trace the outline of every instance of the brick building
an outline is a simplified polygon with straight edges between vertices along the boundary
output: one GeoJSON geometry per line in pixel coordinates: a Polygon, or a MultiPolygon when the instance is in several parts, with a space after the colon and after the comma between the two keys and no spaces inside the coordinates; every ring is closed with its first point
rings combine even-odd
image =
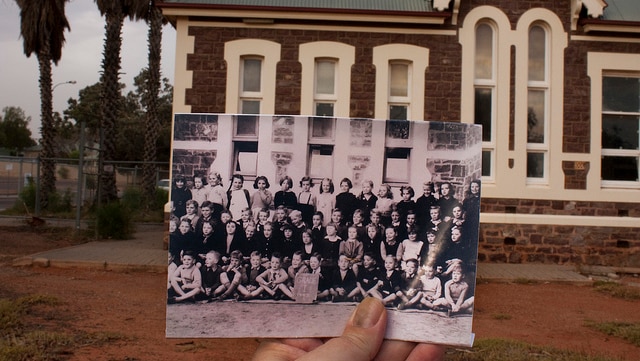
{"type": "Polygon", "coordinates": [[[482,214],[479,257],[481,261],[568,263],[640,267],[640,3],[634,0],[543,0],[521,1],[499,0],[443,0],[365,1],[331,0],[300,1],[282,0],[164,0],[158,4],[177,30],[174,113],[241,113],[323,115],[360,118],[430,120],[483,124],[482,214]]]}

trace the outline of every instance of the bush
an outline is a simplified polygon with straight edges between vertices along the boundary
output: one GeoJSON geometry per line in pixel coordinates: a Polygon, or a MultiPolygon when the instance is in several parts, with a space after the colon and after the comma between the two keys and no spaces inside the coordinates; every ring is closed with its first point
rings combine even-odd
{"type": "Polygon", "coordinates": [[[20,200],[28,207],[31,209],[35,209],[36,199],[36,185],[34,181],[33,177],[28,177],[28,184],[24,186],[19,195],[20,200]]]}
{"type": "Polygon", "coordinates": [[[96,229],[99,235],[104,238],[122,240],[131,238],[135,230],[134,224],[131,216],[132,212],[126,207],[119,202],[115,201],[107,204],[98,209],[96,215],[96,229]]]}

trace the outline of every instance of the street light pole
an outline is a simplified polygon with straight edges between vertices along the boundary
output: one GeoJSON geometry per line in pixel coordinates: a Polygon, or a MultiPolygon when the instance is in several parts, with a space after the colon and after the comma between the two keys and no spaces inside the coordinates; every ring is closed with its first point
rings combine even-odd
{"type": "Polygon", "coordinates": [[[66,84],[74,84],[78,83],[74,80],[70,80],[70,81],[61,82],[56,84],[52,87],[52,93],[53,91],[54,89],[55,91],[55,88],[61,85],[66,84]]]}

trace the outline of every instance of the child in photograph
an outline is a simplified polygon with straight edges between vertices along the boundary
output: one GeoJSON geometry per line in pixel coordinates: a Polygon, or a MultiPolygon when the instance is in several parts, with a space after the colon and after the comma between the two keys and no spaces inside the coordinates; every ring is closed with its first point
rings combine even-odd
{"type": "Polygon", "coordinates": [[[220,301],[227,298],[236,296],[236,291],[239,285],[247,282],[248,278],[245,269],[242,264],[243,256],[239,249],[231,252],[228,264],[220,276],[220,281],[221,285],[219,289],[216,293],[222,292],[219,297],[220,301]]]}
{"type": "Polygon", "coordinates": [[[394,257],[398,254],[398,250],[400,242],[397,241],[397,234],[395,228],[390,226],[385,229],[385,239],[381,242],[380,247],[380,255],[383,260],[386,260],[389,255],[394,257]]]}
{"type": "Polygon", "coordinates": [[[177,256],[183,255],[183,252],[188,251],[196,251],[199,247],[198,242],[195,235],[191,229],[191,222],[186,219],[179,221],[178,231],[170,235],[170,239],[169,248],[172,253],[177,256]]]}
{"type": "Polygon", "coordinates": [[[324,225],[324,221],[322,212],[316,211],[312,218],[312,224],[311,228],[312,236],[313,243],[316,245],[320,245],[322,241],[326,235],[326,229],[324,225]]]}
{"type": "Polygon", "coordinates": [[[205,302],[209,302],[215,297],[224,292],[224,288],[220,288],[222,285],[220,277],[222,273],[222,269],[218,264],[220,261],[220,254],[215,251],[210,251],[205,254],[204,264],[200,271],[201,271],[202,286],[199,299],[205,302]]]}
{"type": "MultiPolygon", "coordinates": [[[[203,175],[199,174],[195,174],[193,177],[193,188],[190,189],[192,195],[191,199],[197,202],[197,204],[201,206],[207,199],[207,195],[208,191],[205,187],[206,183],[203,175]]],[[[200,215],[200,213],[197,214],[200,215]]]]}
{"type": "Polygon", "coordinates": [[[377,285],[379,277],[380,271],[377,265],[376,259],[372,253],[366,252],[363,258],[363,267],[360,268],[357,275],[357,286],[359,290],[362,297],[367,297],[369,291],[377,285]]]}
{"type": "Polygon", "coordinates": [[[258,176],[254,181],[253,187],[256,191],[251,194],[250,199],[250,207],[252,211],[256,216],[256,221],[259,221],[258,217],[260,211],[264,209],[269,210],[273,205],[273,195],[269,189],[270,185],[268,179],[264,176],[258,176]]]}
{"type": "Polygon", "coordinates": [[[219,214],[217,219],[213,217],[213,204],[209,201],[204,201],[200,206],[200,215],[197,222],[194,228],[196,235],[202,238],[203,235],[202,226],[205,222],[209,222],[214,228],[215,231],[216,226],[219,221],[219,214]]]}
{"type": "Polygon", "coordinates": [[[302,212],[298,210],[292,210],[289,214],[289,220],[295,235],[295,238],[299,239],[301,238],[301,234],[308,228],[306,223],[304,222],[302,212]]]}
{"type": "Polygon", "coordinates": [[[199,243],[199,246],[197,251],[200,258],[204,258],[206,254],[210,251],[214,249],[215,244],[214,225],[212,221],[205,221],[201,223],[201,233],[202,231],[201,239],[199,243]]]}
{"type": "Polygon", "coordinates": [[[264,263],[268,262],[271,257],[272,253],[281,249],[281,239],[276,236],[273,230],[273,226],[271,222],[267,222],[263,227],[263,233],[260,241],[262,245],[260,251],[263,258],[262,262],[264,263]]]}
{"type": "Polygon", "coordinates": [[[316,198],[316,210],[323,214],[323,225],[327,226],[325,225],[330,222],[332,210],[336,207],[335,206],[334,185],[332,180],[329,178],[323,178],[320,184],[320,188],[318,196],[316,198]]]}
{"type": "Polygon", "coordinates": [[[310,191],[314,184],[312,180],[309,176],[304,176],[300,182],[301,191],[297,197],[297,209],[302,213],[302,217],[303,221],[307,224],[311,224],[312,217],[316,209],[316,205],[317,201],[316,196],[310,191]]]}
{"type": "Polygon", "coordinates": [[[443,220],[448,221],[452,216],[452,211],[454,206],[459,204],[459,201],[454,197],[455,191],[452,184],[449,182],[443,182],[440,187],[440,196],[438,200],[438,204],[443,220]]]}
{"type": "Polygon", "coordinates": [[[236,222],[232,221],[228,221],[225,225],[225,235],[222,239],[217,239],[215,243],[214,250],[218,251],[222,256],[223,261],[226,263],[234,251],[242,251],[246,249],[246,245],[245,234],[243,230],[238,226],[236,222]]]}
{"type": "Polygon", "coordinates": [[[415,213],[415,203],[413,199],[415,192],[412,186],[405,185],[400,188],[400,192],[401,198],[396,204],[396,208],[400,214],[400,222],[406,222],[406,216],[410,210],[415,213]]]}
{"type": "Polygon", "coordinates": [[[212,214],[214,219],[218,219],[222,210],[227,208],[228,200],[227,195],[223,187],[222,180],[220,173],[214,170],[213,165],[209,168],[208,175],[208,183],[205,187],[207,191],[207,200],[212,203],[212,214]]]}
{"type": "Polygon", "coordinates": [[[365,238],[366,234],[365,224],[364,222],[365,218],[364,215],[363,210],[359,209],[355,209],[353,213],[352,220],[352,221],[347,223],[348,228],[349,227],[351,226],[356,227],[357,231],[357,235],[358,239],[362,241],[365,238]]]}
{"type": "Polygon", "coordinates": [[[255,224],[253,220],[253,215],[252,210],[248,207],[241,211],[241,215],[240,219],[236,221],[238,224],[242,229],[246,229],[247,225],[251,224],[255,224]]]}
{"type": "Polygon", "coordinates": [[[423,258],[423,254],[425,253],[423,241],[418,240],[417,230],[413,229],[409,231],[408,238],[402,241],[399,246],[397,252],[397,257],[401,263],[401,269],[405,270],[406,263],[411,259],[416,259],[419,263],[423,258]]]}
{"type": "Polygon", "coordinates": [[[293,180],[289,176],[285,176],[280,180],[280,184],[281,190],[276,192],[274,196],[274,207],[284,206],[288,211],[295,209],[297,204],[297,199],[295,193],[291,190],[293,187],[293,180]]]}
{"type": "Polygon", "coordinates": [[[168,301],[170,303],[180,302],[188,300],[195,301],[195,296],[200,293],[202,284],[201,273],[195,264],[195,255],[190,251],[185,251],[182,257],[182,264],[175,270],[171,279],[171,289],[169,290],[168,301]]]}
{"type": "Polygon", "coordinates": [[[283,235],[284,226],[290,224],[288,217],[288,211],[286,207],[281,205],[276,208],[274,215],[274,219],[272,220],[273,230],[276,236],[281,238],[283,235]]]}
{"type": "Polygon", "coordinates": [[[349,191],[353,188],[353,184],[350,179],[345,177],[341,181],[339,185],[340,193],[336,195],[335,208],[342,210],[343,219],[350,220],[352,219],[353,213],[357,206],[357,201],[356,196],[349,191]]]}
{"type": "Polygon", "coordinates": [[[433,265],[427,265],[423,267],[424,273],[420,278],[422,285],[422,298],[420,299],[420,303],[422,307],[430,310],[434,309],[434,302],[441,297],[442,293],[442,284],[440,279],[436,275],[436,271],[433,265]]]}
{"type": "Polygon", "coordinates": [[[316,253],[310,257],[309,263],[310,273],[314,274],[318,274],[319,278],[317,298],[317,301],[325,301],[329,299],[330,295],[331,282],[331,278],[323,268],[322,266],[323,260],[321,254],[316,253]]]}
{"type": "Polygon", "coordinates": [[[227,191],[228,209],[234,221],[239,221],[242,215],[242,211],[248,208],[249,210],[250,200],[250,196],[248,190],[243,188],[244,182],[244,177],[240,174],[234,174],[232,177],[231,183],[227,191]]]}
{"type": "Polygon", "coordinates": [[[255,230],[256,228],[253,222],[249,222],[249,223],[244,230],[245,234],[245,245],[244,254],[250,254],[255,251],[260,251],[263,245],[261,241],[261,235],[257,234],[255,230]]]}
{"type": "Polygon", "coordinates": [[[283,236],[280,250],[282,257],[283,266],[287,267],[289,265],[294,252],[301,249],[301,239],[297,239],[292,226],[288,224],[283,227],[283,236]]]}
{"type": "Polygon", "coordinates": [[[342,302],[355,301],[355,296],[359,294],[360,290],[356,286],[357,279],[355,274],[350,267],[350,260],[345,254],[341,254],[338,259],[338,269],[333,274],[332,281],[332,285],[330,292],[333,302],[342,302]]]}
{"type": "Polygon", "coordinates": [[[400,300],[398,307],[399,310],[416,307],[422,297],[421,288],[422,284],[418,274],[419,266],[418,259],[413,258],[406,261],[406,265],[402,277],[401,289],[395,293],[400,300]]]}
{"type": "Polygon", "coordinates": [[[187,188],[185,179],[183,175],[179,174],[174,177],[172,184],[171,194],[172,210],[172,214],[179,219],[186,214],[186,202],[191,199],[191,191],[187,188]]]}
{"type": "Polygon", "coordinates": [[[391,213],[395,203],[393,200],[393,194],[391,188],[389,184],[383,183],[385,184],[381,184],[378,190],[378,199],[376,202],[375,208],[379,211],[381,215],[381,219],[380,223],[385,226],[391,224],[391,213]]]}
{"type": "Polygon", "coordinates": [[[186,210],[186,214],[179,219],[183,220],[187,220],[190,222],[192,231],[195,231],[199,218],[198,215],[198,202],[192,199],[191,199],[187,201],[186,202],[185,208],[186,210]]]}
{"type": "Polygon", "coordinates": [[[167,284],[167,290],[171,289],[172,285],[171,284],[171,280],[172,278],[174,273],[178,267],[178,265],[176,261],[175,260],[176,258],[174,254],[172,254],[169,250],[168,255],[168,263],[167,284]]]}
{"type": "Polygon", "coordinates": [[[361,265],[362,259],[364,255],[364,251],[363,244],[358,239],[358,231],[356,226],[350,226],[348,229],[348,238],[340,243],[339,252],[340,256],[339,260],[343,256],[347,260],[349,267],[353,269],[356,273],[359,265],[361,265]]]}
{"type": "Polygon", "coordinates": [[[300,250],[303,261],[307,263],[312,254],[317,253],[315,252],[320,252],[319,242],[314,242],[313,237],[313,233],[310,228],[302,233],[302,247],[300,250]]]}
{"type": "Polygon", "coordinates": [[[293,255],[291,260],[291,264],[287,270],[288,279],[286,283],[286,289],[283,289],[283,293],[288,297],[293,300],[294,298],[295,280],[296,276],[300,274],[309,273],[309,269],[303,260],[302,251],[296,251],[293,255]]]}
{"type": "Polygon", "coordinates": [[[400,289],[402,282],[401,272],[397,268],[397,262],[395,256],[389,255],[384,258],[384,268],[380,274],[378,282],[375,287],[370,290],[369,294],[374,297],[380,299],[385,306],[393,305],[397,298],[396,294],[400,289]]]}
{"type": "Polygon", "coordinates": [[[321,247],[322,251],[322,256],[324,260],[323,265],[329,267],[333,267],[337,266],[337,262],[340,251],[340,247],[342,239],[337,233],[337,227],[333,224],[328,224],[326,227],[327,234],[323,240],[321,247]]]}
{"type": "Polygon", "coordinates": [[[259,234],[263,234],[263,229],[265,224],[270,221],[269,219],[270,213],[269,209],[265,208],[263,208],[259,210],[257,214],[256,231],[259,234]]]}
{"type": "Polygon", "coordinates": [[[403,230],[402,227],[404,227],[404,222],[402,222],[400,212],[394,207],[394,208],[391,212],[391,221],[389,225],[396,229],[396,232],[399,232],[403,230]]]}
{"type": "Polygon", "coordinates": [[[474,302],[474,296],[467,297],[469,286],[464,280],[464,275],[461,263],[454,266],[451,275],[451,279],[444,284],[444,296],[434,301],[434,306],[436,307],[441,306],[446,308],[449,316],[462,313],[472,313],[474,302]]]}
{"type": "Polygon", "coordinates": [[[433,182],[429,181],[425,181],[422,186],[423,192],[421,196],[416,199],[416,207],[417,223],[419,227],[424,227],[430,218],[429,211],[431,207],[437,205],[437,200],[434,195],[434,186],[433,182]]]}
{"type": "Polygon", "coordinates": [[[377,234],[379,239],[380,242],[384,236],[384,234],[386,226],[381,223],[382,219],[381,218],[381,213],[378,209],[373,209],[370,213],[370,222],[369,224],[376,226],[377,230],[377,234]]]}
{"type": "Polygon", "coordinates": [[[274,252],[271,257],[270,267],[256,278],[258,282],[271,299],[280,300],[282,297],[283,289],[286,289],[286,283],[288,279],[288,274],[282,267],[282,261],[283,259],[280,253],[274,252]]]}
{"type": "Polygon", "coordinates": [[[331,215],[331,221],[326,225],[330,224],[334,225],[336,229],[337,234],[342,238],[346,239],[347,235],[347,228],[343,219],[343,212],[339,209],[335,208],[337,209],[332,210],[331,215]]]}
{"type": "Polygon", "coordinates": [[[371,223],[366,226],[367,234],[363,242],[363,248],[364,254],[370,253],[374,258],[376,262],[382,263],[382,259],[380,253],[380,249],[381,239],[378,233],[378,228],[375,224],[371,223]]]}
{"type": "Polygon", "coordinates": [[[262,264],[262,255],[257,251],[253,251],[250,255],[250,267],[247,272],[247,282],[239,285],[237,289],[241,300],[247,300],[252,299],[256,297],[261,294],[264,290],[258,281],[258,276],[265,272],[266,268],[262,264]]]}
{"type": "Polygon", "coordinates": [[[375,209],[378,198],[377,196],[373,194],[373,189],[374,185],[372,180],[363,180],[361,185],[362,189],[360,193],[357,198],[358,201],[357,208],[362,210],[365,219],[362,221],[366,224],[369,223],[370,212],[375,209]]]}

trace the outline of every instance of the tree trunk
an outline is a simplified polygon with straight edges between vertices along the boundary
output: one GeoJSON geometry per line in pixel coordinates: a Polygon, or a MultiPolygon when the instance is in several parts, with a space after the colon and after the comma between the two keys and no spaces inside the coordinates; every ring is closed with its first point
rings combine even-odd
{"type": "Polygon", "coordinates": [[[54,143],[55,139],[55,129],[53,119],[52,94],[52,72],[50,50],[50,44],[48,39],[37,54],[39,65],[40,76],[39,81],[41,105],[41,142],[42,146],[41,155],[40,205],[45,209],[49,204],[50,195],[56,191],[55,160],[54,162],[55,147],[54,143]]]}
{"type": "Polygon", "coordinates": [[[161,51],[162,29],[162,15],[160,10],[155,6],[150,6],[148,42],[149,48],[148,60],[149,64],[146,94],[146,122],[144,152],[143,175],[143,190],[146,200],[145,204],[150,207],[155,196],[156,180],[156,167],[153,163],[156,159],[156,145],[159,131],[158,108],[158,101],[160,82],[160,67],[161,51]]]}
{"type": "Polygon", "coordinates": [[[113,10],[105,13],[106,23],[105,27],[106,35],[103,57],[102,92],[102,120],[101,124],[103,133],[101,150],[102,162],[102,169],[98,170],[101,175],[100,199],[103,204],[118,199],[117,194],[115,160],[116,149],[115,149],[117,133],[115,129],[117,119],[119,115],[121,106],[120,101],[121,96],[119,78],[121,67],[120,53],[122,40],[121,34],[124,17],[121,7],[115,6],[113,10]]]}

